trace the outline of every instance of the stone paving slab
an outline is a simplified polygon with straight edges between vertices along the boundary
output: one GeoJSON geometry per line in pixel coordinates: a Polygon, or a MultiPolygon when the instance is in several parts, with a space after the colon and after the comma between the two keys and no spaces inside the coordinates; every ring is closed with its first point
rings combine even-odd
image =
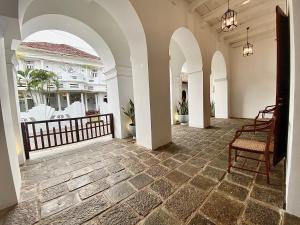
{"type": "Polygon", "coordinates": [[[240,216],[244,207],[244,205],[236,201],[232,200],[228,198],[224,195],[214,192],[206,201],[204,205],[202,206],[201,211],[209,218],[218,223],[226,225],[232,225],[237,224],[239,216],[240,216]]]}
{"type": "Polygon", "coordinates": [[[106,225],[133,225],[137,223],[140,219],[138,215],[138,214],[135,213],[133,209],[132,209],[128,206],[124,204],[125,205],[120,204],[122,205],[118,205],[115,207],[102,214],[99,218],[99,223],[97,224],[106,225]]]}
{"type": "Polygon", "coordinates": [[[247,205],[244,215],[245,220],[251,222],[252,224],[259,225],[263,224],[264,225],[278,225],[280,221],[280,216],[279,212],[272,209],[264,206],[253,201],[249,201],[249,202],[247,205]]]}
{"type": "Polygon", "coordinates": [[[149,176],[144,173],[142,173],[138,175],[129,180],[129,181],[135,188],[140,189],[148,185],[154,181],[154,179],[153,179],[149,176]]]}
{"type": "Polygon", "coordinates": [[[5,219],[4,220],[4,224],[7,225],[11,225],[24,224],[31,225],[35,223],[39,220],[38,206],[38,202],[35,200],[31,201],[29,201],[23,202],[12,208],[12,210],[7,214],[5,219]]]}
{"type": "Polygon", "coordinates": [[[128,204],[140,214],[140,215],[145,216],[147,215],[161,203],[161,199],[159,197],[152,193],[147,190],[142,190],[135,194],[128,200],[125,202],[128,204]]]}
{"type": "Polygon", "coordinates": [[[134,193],[135,191],[133,187],[128,184],[129,183],[123,182],[125,183],[121,183],[114,186],[109,189],[108,190],[106,193],[109,199],[113,202],[118,202],[128,197],[134,193]]]}
{"type": "Polygon", "coordinates": [[[163,198],[165,199],[169,197],[175,190],[175,186],[167,180],[161,179],[159,180],[158,180],[151,185],[151,189],[157,193],[163,198]]]}
{"type": "Polygon", "coordinates": [[[219,191],[229,195],[230,196],[234,198],[236,198],[241,201],[243,201],[247,198],[249,191],[249,190],[243,187],[229,182],[224,180],[219,186],[218,189],[219,191]]]}
{"type": "Polygon", "coordinates": [[[41,217],[44,218],[54,214],[63,210],[67,208],[80,202],[80,199],[77,193],[72,192],[58,198],[42,204],[41,209],[41,217]]]}
{"type": "Polygon", "coordinates": [[[207,193],[200,191],[195,188],[190,186],[185,186],[187,187],[184,187],[174,194],[171,198],[166,201],[166,203],[165,207],[179,219],[183,221],[185,221],[192,213],[192,212],[196,210],[204,200],[207,194],[207,193]]]}

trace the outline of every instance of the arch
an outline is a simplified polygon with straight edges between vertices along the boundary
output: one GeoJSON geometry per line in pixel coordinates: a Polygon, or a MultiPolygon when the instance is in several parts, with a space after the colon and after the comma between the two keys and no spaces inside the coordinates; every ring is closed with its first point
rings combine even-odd
{"type": "Polygon", "coordinates": [[[86,25],[90,28],[89,33],[92,30],[100,36],[110,49],[115,60],[116,68],[106,72],[108,78],[117,80],[113,84],[118,92],[118,99],[120,103],[117,114],[123,121],[121,129],[122,131],[126,130],[125,118],[119,109],[127,103],[126,96],[132,98],[132,96],[122,95],[121,91],[124,91],[129,88],[120,87],[121,83],[133,84],[133,96],[135,104],[136,120],[137,128],[136,126],[137,143],[148,148],[152,148],[152,136],[150,106],[150,99],[148,67],[148,59],[146,39],[142,25],[134,9],[129,0],[118,1],[94,0],[95,1],[85,0],[72,0],[72,7],[70,7],[70,1],[66,0],[25,0],[19,2],[19,18],[21,31],[27,22],[34,18],[51,14],[66,16],[70,18],[75,19],[86,25]],[[131,78],[131,82],[127,81],[131,78]]]}
{"type": "Polygon", "coordinates": [[[73,34],[86,41],[89,45],[93,47],[96,52],[103,62],[104,64],[104,73],[116,67],[116,63],[114,57],[109,47],[100,35],[88,26],[80,21],[76,19],[67,16],[54,14],[49,14],[47,15],[43,15],[35,17],[29,20],[23,24],[21,32],[21,36],[23,40],[27,37],[36,32],[43,30],[61,30],[73,34]]]}
{"type": "Polygon", "coordinates": [[[211,100],[214,104],[214,109],[215,117],[218,118],[228,118],[228,88],[227,71],[225,59],[223,55],[220,51],[216,51],[213,56],[211,66],[211,76],[210,80],[211,90],[211,100]]]}
{"type": "MultiPolygon", "coordinates": [[[[179,47],[181,51],[184,56],[185,62],[180,62],[181,73],[184,66],[184,71],[188,76],[188,94],[189,116],[189,126],[201,128],[205,127],[204,126],[204,114],[203,79],[203,73],[202,69],[203,65],[201,51],[197,40],[192,32],[188,28],[184,27],[179,27],[181,28],[176,29],[171,38],[170,47],[171,49],[173,40],[179,47]]],[[[171,94],[172,98],[174,96],[172,92],[177,91],[174,87],[176,85],[177,89],[181,90],[178,85],[181,85],[181,80],[179,84],[172,84],[171,83],[171,94]]],[[[171,99],[171,104],[177,104],[178,99],[171,99]]],[[[171,65],[174,56],[171,55],[171,65]]],[[[180,90],[179,96],[182,94],[180,90]]],[[[174,114],[174,110],[170,113],[174,114]]],[[[171,108],[176,109],[174,106],[171,108]]],[[[171,76],[174,76],[173,72],[171,76]]],[[[172,51],[169,52],[172,53],[172,51]]]]}

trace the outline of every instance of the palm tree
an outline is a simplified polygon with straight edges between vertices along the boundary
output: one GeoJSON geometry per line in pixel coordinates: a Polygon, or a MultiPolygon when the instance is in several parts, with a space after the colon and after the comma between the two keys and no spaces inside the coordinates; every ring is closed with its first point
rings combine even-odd
{"type": "Polygon", "coordinates": [[[59,82],[56,74],[50,71],[45,70],[41,69],[27,69],[24,71],[18,71],[17,75],[18,77],[19,83],[21,79],[25,81],[27,86],[27,90],[30,94],[34,101],[35,106],[36,105],[41,104],[45,104],[49,105],[49,103],[50,89],[54,87],[58,91],[59,86],[59,82]],[[45,102],[43,97],[45,94],[48,98],[48,102],[45,102]]]}

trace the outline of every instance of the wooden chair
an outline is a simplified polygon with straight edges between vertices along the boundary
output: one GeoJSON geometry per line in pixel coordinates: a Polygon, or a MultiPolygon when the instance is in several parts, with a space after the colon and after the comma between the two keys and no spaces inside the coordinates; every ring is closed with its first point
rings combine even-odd
{"type": "Polygon", "coordinates": [[[270,155],[273,151],[273,140],[275,124],[275,118],[274,116],[267,121],[256,124],[243,126],[242,129],[236,131],[235,135],[233,139],[229,144],[228,165],[228,172],[230,173],[231,168],[240,169],[257,173],[262,174],[267,176],[267,182],[269,183],[270,159],[270,155]],[[232,164],[232,152],[233,148],[235,151],[235,155],[234,160],[237,161],[238,157],[253,160],[260,162],[264,162],[266,169],[265,173],[247,168],[244,167],[244,163],[242,167],[240,167],[232,164]],[[252,139],[241,138],[242,133],[257,132],[262,132],[266,133],[266,141],[260,141],[252,139]],[[258,158],[250,157],[238,154],[238,152],[249,152],[255,154],[259,154],[264,156],[264,159],[262,161],[259,156],[258,158]]]}

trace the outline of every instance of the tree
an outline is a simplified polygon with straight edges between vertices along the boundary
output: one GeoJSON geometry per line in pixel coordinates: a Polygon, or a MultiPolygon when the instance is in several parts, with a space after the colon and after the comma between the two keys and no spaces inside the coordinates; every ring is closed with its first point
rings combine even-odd
{"type": "Polygon", "coordinates": [[[30,94],[33,99],[35,105],[42,104],[50,105],[49,104],[49,99],[51,88],[55,88],[57,92],[59,88],[59,82],[56,74],[50,71],[45,70],[41,69],[27,69],[24,71],[18,71],[17,75],[19,80],[19,81],[24,80],[27,86],[27,90],[30,94]],[[44,97],[45,96],[47,96],[48,101],[46,103],[44,97]]]}

